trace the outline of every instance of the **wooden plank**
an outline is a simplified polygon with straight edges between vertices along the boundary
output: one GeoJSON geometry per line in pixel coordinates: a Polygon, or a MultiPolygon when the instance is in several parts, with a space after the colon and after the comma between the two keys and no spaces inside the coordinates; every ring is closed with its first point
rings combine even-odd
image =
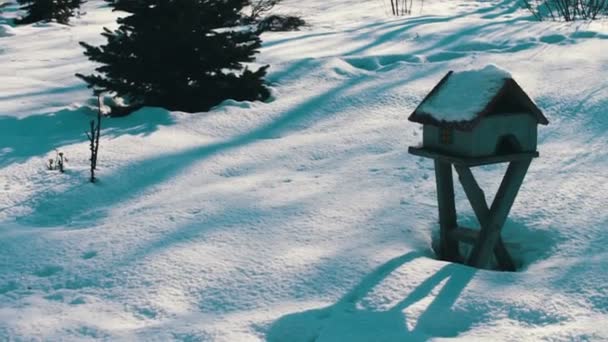
{"type": "Polygon", "coordinates": [[[454,165],[459,177],[460,182],[471,205],[473,210],[477,217],[482,227],[488,224],[489,211],[484,192],[479,186],[474,177],[469,167],[458,165],[454,165]]]}
{"type": "MultiPolygon", "coordinates": [[[[482,227],[488,227],[490,223],[489,221],[490,211],[488,208],[484,193],[474,178],[473,174],[468,167],[456,165],[455,167],[459,175],[459,179],[475,213],[482,227]]],[[[515,267],[511,257],[503,243],[500,237],[494,248],[494,253],[498,262],[500,269],[508,271],[514,271],[515,267]]]]}
{"type": "Polygon", "coordinates": [[[462,227],[459,226],[454,229],[450,231],[450,236],[457,241],[470,244],[474,244],[478,239],[479,234],[479,230],[471,229],[472,228],[462,227]]]}
{"type": "MultiPolygon", "coordinates": [[[[480,188],[469,168],[461,165],[455,165],[455,168],[459,176],[459,179],[475,213],[482,227],[482,230],[490,225],[490,211],[488,208],[483,190],[480,188]]],[[[502,240],[499,235],[499,239],[494,247],[494,252],[500,269],[507,271],[515,271],[515,265],[502,240]]]]}
{"type": "Polygon", "coordinates": [[[459,157],[445,154],[440,152],[434,151],[421,147],[409,147],[408,150],[409,153],[417,156],[429,158],[456,165],[471,166],[477,166],[498,163],[517,161],[523,161],[538,157],[539,155],[538,151],[532,152],[524,152],[520,153],[496,156],[480,157],[459,157]]]}
{"type": "Polygon", "coordinates": [[[502,237],[499,236],[496,244],[494,247],[494,252],[498,265],[501,270],[511,272],[515,272],[516,270],[515,264],[512,258],[503,242],[502,237]]]}
{"type": "Polygon", "coordinates": [[[515,161],[510,163],[493,202],[488,216],[489,218],[487,224],[483,225],[479,238],[472,251],[467,261],[468,265],[479,268],[483,268],[487,265],[492,252],[500,238],[501,230],[522,184],[531,161],[531,159],[523,161],[515,161]]]}
{"type": "Polygon", "coordinates": [[[450,164],[435,160],[435,171],[437,190],[440,230],[440,258],[449,261],[460,261],[458,241],[450,237],[450,231],[456,228],[457,222],[456,212],[454,198],[454,192],[452,172],[452,168],[450,164]]]}
{"type": "MultiPolygon", "coordinates": [[[[515,265],[502,240],[499,236],[499,239],[494,248],[494,252],[498,263],[499,268],[504,271],[514,272],[516,269],[515,265]]],[[[458,226],[458,227],[450,231],[450,237],[462,243],[465,243],[473,245],[476,243],[479,237],[480,230],[464,227],[458,226]]]]}

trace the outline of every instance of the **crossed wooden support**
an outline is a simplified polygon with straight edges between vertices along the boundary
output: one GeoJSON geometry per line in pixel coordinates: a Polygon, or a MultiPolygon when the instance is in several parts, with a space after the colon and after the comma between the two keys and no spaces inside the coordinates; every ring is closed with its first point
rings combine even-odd
{"type": "Polygon", "coordinates": [[[459,252],[459,242],[474,244],[469,256],[464,261],[467,265],[479,268],[486,268],[493,253],[501,270],[515,271],[515,265],[501,238],[501,231],[525,177],[532,158],[539,156],[537,152],[521,153],[510,155],[481,158],[462,158],[446,156],[419,148],[410,148],[410,153],[434,159],[436,176],[440,229],[440,258],[445,260],[459,262],[463,261],[459,252]],[[470,167],[509,161],[509,165],[492,204],[488,207],[483,190],[479,186],[471,171],[470,167]],[[479,230],[472,229],[458,226],[454,198],[454,188],[452,174],[452,164],[456,170],[461,184],[481,226],[479,230]]]}

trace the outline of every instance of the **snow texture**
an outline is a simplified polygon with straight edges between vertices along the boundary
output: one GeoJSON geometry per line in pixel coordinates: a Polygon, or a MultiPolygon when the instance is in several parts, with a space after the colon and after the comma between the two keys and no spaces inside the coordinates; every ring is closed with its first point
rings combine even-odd
{"type": "MultiPolygon", "coordinates": [[[[70,26],[54,24],[12,27],[10,36],[0,37],[0,341],[319,341],[406,341],[451,339],[463,341],[608,341],[608,133],[608,27],[605,21],[588,23],[536,22],[517,0],[425,0],[412,16],[392,17],[389,1],[315,0],[285,0],[280,13],[301,13],[310,25],[301,31],[265,33],[258,63],[271,65],[268,76],[274,98],[266,103],[227,101],[207,113],[169,112],[160,108],[144,108],[128,117],[103,120],[96,185],[88,183],[88,143],[84,132],[96,113],[90,90],[73,73],[90,73],[95,66],[87,60],[77,42],[102,43],[102,27],[113,29],[119,12],[112,12],[103,0],[89,0],[70,26]],[[407,148],[422,141],[420,126],[406,119],[437,82],[450,70],[474,69],[490,64],[502,65],[534,99],[552,123],[539,129],[539,158],[534,159],[502,234],[520,270],[514,273],[480,270],[436,260],[432,248],[438,228],[433,162],[407,154],[407,148]],[[46,170],[45,163],[58,149],[68,157],[65,174],[46,170]]],[[[475,168],[474,172],[490,203],[504,173],[504,165],[475,168]]],[[[455,187],[460,225],[474,227],[478,224],[461,188],[455,187]]],[[[19,13],[14,3],[2,9],[0,23],[8,25],[19,13]]]]}
{"type": "Polygon", "coordinates": [[[452,73],[438,91],[420,106],[419,111],[428,114],[435,119],[439,121],[453,122],[458,121],[470,121],[476,118],[478,114],[486,108],[489,103],[497,94],[505,83],[506,79],[512,78],[510,73],[494,65],[488,65],[483,68],[452,73]]]}
{"type": "Polygon", "coordinates": [[[15,31],[11,26],[3,24],[0,24],[0,38],[3,37],[11,36],[15,35],[15,31]]]}

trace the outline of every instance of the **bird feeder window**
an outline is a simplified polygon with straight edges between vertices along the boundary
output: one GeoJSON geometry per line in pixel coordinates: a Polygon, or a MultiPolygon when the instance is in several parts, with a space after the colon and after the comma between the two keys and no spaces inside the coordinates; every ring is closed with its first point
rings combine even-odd
{"type": "Polygon", "coordinates": [[[441,144],[447,145],[452,144],[453,140],[453,129],[448,127],[442,127],[439,131],[439,140],[441,144]]]}

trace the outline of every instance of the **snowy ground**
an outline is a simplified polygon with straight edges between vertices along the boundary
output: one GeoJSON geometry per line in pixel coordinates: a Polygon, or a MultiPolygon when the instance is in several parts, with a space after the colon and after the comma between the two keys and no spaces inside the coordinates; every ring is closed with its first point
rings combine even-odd
{"type": "MultiPolygon", "coordinates": [[[[300,32],[265,34],[259,62],[272,64],[269,77],[275,98],[270,103],[227,102],[209,113],[190,114],[147,108],[126,118],[104,120],[98,185],[87,183],[87,143],[83,132],[94,113],[86,107],[91,94],[73,74],[92,69],[77,41],[101,42],[101,26],[112,26],[116,15],[95,0],[86,4],[86,14],[69,26],[49,24],[13,28],[0,22],[0,340],[56,340],[313,341],[405,341],[452,337],[468,340],[608,340],[608,134],[608,23],[536,23],[515,1],[429,0],[410,17],[389,17],[381,1],[314,0],[286,2],[282,10],[301,14],[311,25],[300,32]],[[515,273],[482,271],[434,260],[431,243],[437,229],[433,163],[407,154],[407,147],[421,141],[421,129],[406,119],[427,92],[447,71],[480,67],[491,62],[508,70],[544,111],[551,124],[540,129],[540,157],[534,161],[503,234],[522,271],[515,273]],[[59,148],[69,159],[65,175],[45,170],[44,164],[59,148]]],[[[489,167],[476,170],[483,187],[496,190],[503,168],[489,167]]],[[[475,226],[475,219],[460,188],[456,197],[461,221],[475,226]]],[[[13,5],[2,14],[6,18],[16,16],[13,5]]]]}

